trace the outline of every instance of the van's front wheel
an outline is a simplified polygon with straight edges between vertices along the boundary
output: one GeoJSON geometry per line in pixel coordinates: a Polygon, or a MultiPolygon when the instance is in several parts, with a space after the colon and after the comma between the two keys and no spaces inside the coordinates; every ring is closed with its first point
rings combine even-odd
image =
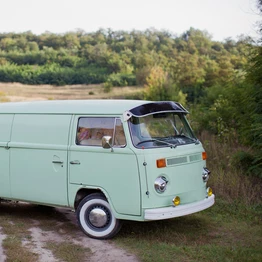
{"type": "Polygon", "coordinates": [[[79,224],[81,228],[84,232],[86,234],[90,237],[98,239],[107,239],[111,238],[117,234],[121,227],[121,221],[115,218],[112,212],[109,204],[103,194],[97,193],[93,193],[84,198],[80,203],[77,208],[77,219],[79,224]]]}

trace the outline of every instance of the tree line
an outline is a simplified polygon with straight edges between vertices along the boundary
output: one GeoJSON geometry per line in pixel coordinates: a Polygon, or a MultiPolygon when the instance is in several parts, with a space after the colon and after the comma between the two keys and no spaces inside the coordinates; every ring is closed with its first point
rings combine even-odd
{"type": "MultiPolygon", "coordinates": [[[[236,156],[238,165],[246,167],[244,172],[261,176],[262,164],[262,110],[262,74],[261,45],[254,42],[250,37],[240,36],[237,41],[227,37],[223,42],[214,41],[208,32],[191,28],[181,35],[175,35],[169,32],[150,29],[143,31],[114,31],[110,29],[101,29],[95,32],[89,33],[79,30],[62,34],[46,32],[38,36],[29,31],[22,33],[0,33],[0,82],[17,82],[34,85],[43,84],[62,85],[103,83],[108,92],[112,86],[144,86],[144,92],[136,98],[140,99],[161,100],[174,100],[180,102],[189,108],[197,122],[196,126],[199,132],[204,129],[212,132],[222,139],[237,138],[241,144],[250,146],[253,151],[241,152],[236,156]]],[[[257,7],[262,11],[260,0],[257,7]]]]}
{"type": "MultiPolygon", "coordinates": [[[[191,28],[179,37],[165,31],[150,30],[126,32],[101,29],[90,34],[80,30],[63,34],[56,34],[48,32],[40,35],[35,35],[31,32],[19,33],[10,33],[0,34],[0,82],[19,82],[27,84],[51,84],[55,85],[76,84],[106,83],[110,86],[139,85],[145,84],[146,79],[154,67],[158,67],[168,74],[168,80],[175,84],[190,96],[194,96],[202,90],[215,84],[223,84],[233,77],[236,71],[240,74],[247,62],[246,55],[247,50],[246,45],[251,39],[241,36],[237,42],[229,38],[222,42],[212,41],[212,37],[206,32],[191,28]]],[[[160,71],[156,69],[152,71],[160,71]]]]}

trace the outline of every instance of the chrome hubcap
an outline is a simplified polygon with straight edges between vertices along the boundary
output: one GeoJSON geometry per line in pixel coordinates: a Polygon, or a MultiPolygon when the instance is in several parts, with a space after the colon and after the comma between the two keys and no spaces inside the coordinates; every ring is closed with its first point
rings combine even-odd
{"type": "Polygon", "coordinates": [[[92,209],[89,215],[89,220],[93,226],[98,227],[100,228],[105,226],[107,224],[107,220],[108,220],[106,212],[103,209],[99,208],[96,208],[92,209]]]}

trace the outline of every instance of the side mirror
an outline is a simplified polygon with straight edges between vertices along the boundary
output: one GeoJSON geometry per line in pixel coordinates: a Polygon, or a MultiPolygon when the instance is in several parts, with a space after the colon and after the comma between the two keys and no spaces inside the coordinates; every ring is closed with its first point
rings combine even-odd
{"type": "Polygon", "coordinates": [[[111,148],[112,152],[113,151],[112,144],[112,137],[110,136],[103,136],[102,139],[102,147],[106,149],[111,148]]]}

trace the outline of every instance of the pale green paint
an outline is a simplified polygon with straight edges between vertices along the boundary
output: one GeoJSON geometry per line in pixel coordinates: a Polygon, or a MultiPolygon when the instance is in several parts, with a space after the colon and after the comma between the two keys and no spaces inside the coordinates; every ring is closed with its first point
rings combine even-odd
{"type": "Polygon", "coordinates": [[[173,196],[179,195],[183,204],[203,199],[206,195],[206,186],[202,179],[202,169],[206,163],[196,155],[203,153],[202,144],[193,144],[181,146],[172,149],[168,147],[142,150],[133,147],[129,133],[127,122],[123,122],[122,115],[125,111],[144,103],[146,101],[102,101],[96,100],[94,101],[57,101],[21,103],[7,103],[0,105],[0,153],[1,160],[0,171],[0,197],[8,198],[51,205],[66,206],[74,207],[74,200],[79,189],[86,188],[99,189],[106,195],[116,217],[122,219],[143,220],[143,211],[147,208],[167,207],[172,205],[173,196]],[[79,115],[84,116],[100,116],[121,117],[126,136],[127,144],[125,148],[105,149],[101,147],[91,147],[79,146],[75,144],[77,123],[79,115]],[[190,163],[177,163],[173,160],[174,165],[163,168],[156,168],[156,160],[160,158],[174,158],[177,157],[192,159],[190,163]],[[165,175],[169,181],[166,192],[159,194],[154,190],[154,181],[160,175],[165,175]],[[69,165],[72,160],[79,160],[81,165],[69,165]],[[11,128],[13,119],[13,113],[15,113],[12,132],[11,128]],[[63,161],[63,164],[51,162],[55,161],[63,161]],[[10,150],[4,148],[8,143],[10,150]],[[10,173],[8,161],[10,157],[10,173]]]}
{"type": "Polygon", "coordinates": [[[32,115],[28,114],[16,114],[14,120],[12,131],[12,143],[28,143],[33,145],[36,144],[48,145],[61,146],[68,146],[69,131],[69,127],[71,119],[71,115],[58,115],[36,114],[32,115]]]}
{"type": "Polygon", "coordinates": [[[8,114],[10,115],[4,114],[0,114],[0,161],[1,165],[0,170],[0,198],[3,194],[3,196],[10,197],[10,191],[9,170],[9,157],[10,151],[7,149],[11,134],[11,127],[13,119],[13,114],[8,114]]]}
{"type": "Polygon", "coordinates": [[[37,115],[17,114],[14,119],[12,135],[10,144],[10,170],[11,194],[12,198],[42,203],[68,206],[67,189],[67,152],[69,131],[69,127],[71,119],[71,115],[37,115]],[[63,164],[53,163],[54,160],[59,161],[63,161],[63,164]]]}
{"type": "Polygon", "coordinates": [[[174,148],[167,147],[155,149],[146,149],[142,150],[136,149],[135,152],[137,156],[141,177],[142,197],[142,208],[155,208],[172,206],[172,199],[176,196],[180,196],[182,205],[204,199],[206,195],[206,183],[203,182],[202,177],[202,172],[206,162],[202,160],[189,162],[186,164],[178,164],[162,168],[156,168],[156,159],[178,157],[185,156],[189,159],[189,155],[200,154],[204,151],[201,144],[188,144],[190,145],[178,146],[174,148]],[[158,194],[154,188],[154,182],[157,177],[163,175],[169,180],[165,193],[158,194]],[[147,193],[146,180],[148,185],[148,195],[147,193]],[[142,164],[146,162],[146,167],[142,164]]]}
{"type": "Polygon", "coordinates": [[[66,100],[62,101],[48,101],[26,102],[0,103],[0,113],[9,113],[24,114],[22,113],[31,114],[78,114],[101,115],[105,115],[109,114],[114,115],[122,115],[126,111],[138,106],[146,103],[148,101],[136,100],[75,100],[66,100]]]}
{"type": "Polygon", "coordinates": [[[95,188],[101,188],[108,195],[113,206],[117,213],[135,215],[140,215],[140,187],[138,170],[135,155],[129,148],[115,148],[113,152],[109,149],[105,149],[100,147],[89,149],[86,147],[79,148],[79,146],[71,146],[69,153],[69,160],[77,160],[82,164],[78,165],[70,165],[70,183],[77,184],[82,184],[83,186],[95,188]]]}
{"type": "Polygon", "coordinates": [[[15,114],[0,114],[0,141],[1,143],[5,143],[10,141],[11,133],[11,128],[14,115],[15,114]]]}
{"type": "MultiPolygon", "coordinates": [[[[121,148],[114,148],[112,153],[110,149],[106,149],[96,146],[81,146],[75,145],[76,127],[73,132],[70,149],[69,150],[69,162],[76,160],[80,161],[80,165],[69,165],[69,182],[72,184],[81,184],[87,187],[101,188],[105,192],[106,192],[116,212],[120,214],[140,215],[141,211],[140,194],[140,184],[136,158],[133,151],[129,147],[121,148]]],[[[78,119],[86,116],[80,115],[75,117],[74,126],[77,127],[78,119]]]]}

